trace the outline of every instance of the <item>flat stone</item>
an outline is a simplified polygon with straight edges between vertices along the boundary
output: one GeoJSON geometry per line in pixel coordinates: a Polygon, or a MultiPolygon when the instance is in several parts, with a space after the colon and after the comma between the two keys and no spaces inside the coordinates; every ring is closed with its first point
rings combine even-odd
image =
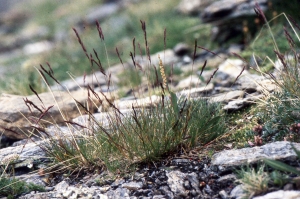
{"type": "Polygon", "coordinates": [[[267,10],[266,9],[267,0],[259,0],[255,1],[243,0],[218,0],[220,1],[215,1],[205,8],[201,16],[202,21],[206,22],[219,21],[219,20],[223,21],[234,18],[240,18],[246,16],[255,16],[255,12],[253,8],[254,8],[256,1],[263,11],[267,10]]]}
{"type": "Polygon", "coordinates": [[[197,86],[198,85],[202,82],[201,81],[197,75],[192,75],[184,79],[179,81],[179,82],[176,86],[176,90],[185,89],[186,89],[197,86]]]}
{"type": "MultiPolygon", "coordinates": [[[[54,90],[67,90],[72,91],[87,87],[88,85],[92,87],[99,87],[106,86],[109,80],[108,75],[110,73],[106,73],[106,76],[102,73],[99,71],[97,71],[92,74],[89,75],[76,77],[75,79],[69,79],[61,82],[60,81],[61,85],[57,85],[50,87],[54,90]]],[[[115,84],[119,82],[119,79],[114,75],[113,74],[110,78],[110,82],[112,82],[115,84]]]]}
{"type": "Polygon", "coordinates": [[[280,191],[275,191],[267,194],[263,196],[254,197],[253,199],[295,199],[300,198],[300,191],[288,191],[278,190],[280,191]]]}
{"type": "MultiPolygon", "coordinates": [[[[225,150],[221,152],[217,153],[213,155],[211,163],[214,165],[231,166],[238,166],[242,165],[255,163],[265,158],[277,160],[294,160],[298,157],[297,156],[291,146],[290,142],[284,141],[280,141],[272,143],[257,147],[247,148],[232,150],[225,150]]],[[[296,149],[300,150],[300,143],[293,143],[293,144],[296,148],[296,149]]]]}
{"type": "Polygon", "coordinates": [[[46,160],[49,160],[46,155],[44,151],[37,145],[42,143],[43,145],[44,141],[38,141],[40,142],[33,143],[29,143],[25,145],[22,145],[14,147],[9,147],[1,149],[0,150],[0,165],[7,165],[8,163],[13,164],[15,168],[24,167],[32,168],[33,164],[37,164],[38,163],[43,164],[42,162],[46,160]]]}
{"type": "Polygon", "coordinates": [[[215,97],[212,97],[211,100],[213,102],[225,102],[225,103],[239,98],[243,98],[245,93],[244,91],[236,90],[237,91],[232,91],[222,94],[219,95],[215,97]]]}
{"type": "Polygon", "coordinates": [[[193,88],[179,92],[176,93],[177,96],[188,96],[192,98],[196,98],[204,95],[211,92],[214,88],[214,85],[211,83],[206,86],[197,88],[193,88]]]}
{"type": "Polygon", "coordinates": [[[257,89],[255,89],[259,92],[263,93],[267,91],[268,92],[272,92],[279,89],[279,88],[273,81],[269,80],[265,80],[258,83],[260,84],[257,85],[257,89]]]}
{"type": "MultiPolygon", "coordinates": [[[[88,93],[85,89],[69,93],[60,91],[39,94],[39,98],[35,95],[27,96],[7,95],[7,94],[0,96],[0,127],[2,130],[4,135],[9,138],[18,140],[27,138],[34,134],[31,132],[37,133],[33,127],[40,116],[41,117],[42,113],[30,104],[25,105],[24,99],[28,99],[30,101],[34,104],[42,111],[44,111],[49,108],[47,114],[43,114],[42,120],[38,120],[40,125],[49,125],[49,121],[53,123],[53,117],[56,123],[59,123],[76,117],[80,115],[80,111],[84,111],[84,109],[76,104],[75,99],[80,103],[85,104],[88,98],[88,93]]],[[[94,107],[94,105],[99,106],[101,102],[94,96],[91,93],[90,99],[95,103],[90,103],[90,110],[96,109],[99,107],[94,107]]],[[[106,101],[105,97],[101,93],[97,93],[101,100],[106,101]]],[[[107,94],[107,99],[112,99],[110,94],[107,94]]]]}
{"type": "Polygon", "coordinates": [[[118,107],[120,109],[132,109],[132,107],[139,108],[144,108],[151,107],[155,106],[160,103],[162,99],[161,96],[156,95],[152,95],[152,96],[144,98],[134,100],[116,101],[116,107],[118,107]]]}
{"type": "Polygon", "coordinates": [[[242,60],[238,59],[227,59],[226,61],[219,65],[219,69],[218,72],[222,72],[227,74],[235,78],[237,78],[240,74],[240,76],[247,75],[250,73],[246,70],[245,70],[242,72],[243,69],[245,64],[242,60]]]}
{"type": "Polygon", "coordinates": [[[243,99],[239,99],[227,102],[229,103],[223,107],[223,110],[230,111],[236,111],[241,109],[245,107],[254,103],[260,99],[264,97],[263,94],[259,94],[261,95],[250,95],[250,96],[243,99]]]}
{"type": "Polygon", "coordinates": [[[123,186],[121,187],[126,188],[130,190],[137,190],[142,188],[143,186],[142,182],[128,182],[130,183],[125,183],[121,185],[123,186]]]}

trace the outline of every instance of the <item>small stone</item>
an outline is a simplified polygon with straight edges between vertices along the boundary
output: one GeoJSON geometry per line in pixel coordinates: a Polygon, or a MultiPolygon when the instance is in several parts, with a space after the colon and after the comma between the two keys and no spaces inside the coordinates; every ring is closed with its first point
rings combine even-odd
{"type": "Polygon", "coordinates": [[[73,194],[73,190],[67,190],[63,192],[63,197],[67,198],[71,198],[69,197],[73,194]]]}
{"type": "Polygon", "coordinates": [[[219,193],[219,195],[220,195],[222,199],[228,199],[229,197],[225,190],[221,190],[219,193]]]}
{"type": "Polygon", "coordinates": [[[235,187],[235,189],[234,187],[230,193],[230,198],[242,199],[244,195],[244,191],[242,185],[239,185],[235,187]]]}
{"type": "Polygon", "coordinates": [[[55,190],[58,192],[61,192],[62,193],[66,191],[69,186],[69,184],[65,181],[63,181],[59,183],[55,186],[55,190]]]}
{"type": "Polygon", "coordinates": [[[182,56],[188,54],[190,51],[190,49],[188,45],[184,43],[180,43],[176,44],[174,48],[173,47],[174,53],[178,56],[182,56]]]}
{"type": "Polygon", "coordinates": [[[98,195],[99,199],[108,199],[108,197],[107,196],[103,194],[100,194],[98,195]]]}
{"type": "Polygon", "coordinates": [[[123,186],[121,187],[126,188],[130,190],[137,190],[142,188],[143,186],[142,182],[128,182],[130,183],[125,183],[121,185],[123,186]]]}
{"type": "Polygon", "coordinates": [[[289,183],[285,185],[283,189],[283,190],[288,191],[289,190],[293,190],[294,188],[293,184],[289,183]]]}
{"type": "Polygon", "coordinates": [[[185,189],[190,190],[191,188],[191,186],[188,180],[185,180],[183,185],[185,189]]]}

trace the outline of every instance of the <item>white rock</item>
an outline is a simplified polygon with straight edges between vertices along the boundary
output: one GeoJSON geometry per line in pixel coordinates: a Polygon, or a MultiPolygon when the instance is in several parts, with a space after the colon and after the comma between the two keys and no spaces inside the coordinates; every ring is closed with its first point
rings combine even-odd
{"type": "Polygon", "coordinates": [[[181,196],[185,194],[186,192],[184,187],[183,186],[185,177],[186,179],[186,174],[179,171],[170,171],[172,172],[167,172],[166,175],[168,178],[168,180],[167,181],[170,188],[174,194],[175,195],[181,195],[181,196]]]}
{"type": "Polygon", "coordinates": [[[300,191],[288,191],[281,190],[273,192],[267,194],[263,196],[254,197],[253,199],[299,199],[300,197],[300,191]]]}
{"type": "Polygon", "coordinates": [[[196,75],[192,75],[180,81],[179,82],[176,86],[176,89],[187,89],[191,87],[194,87],[200,84],[201,82],[198,76],[196,75]]]}
{"type": "Polygon", "coordinates": [[[206,86],[197,88],[193,88],[186,90],[181,91],[176,93],[178,97],[184,96],[189,97],[187,96],[194,98],[199,97],[203,94],[205,94],[211,92],[215,86],[211,83],[206,86]]]}
{"type": "Polygon", "coordinates": [[[236,90],[237,91],[232,91],[222,94],[219,95],[215,97],[212,97],[211,100],[213,102],[228,102],[234,100],[234,99],[243,98],[245,93],[244,91],[236,90]]]}
{"type": "MultiPolygon", "coordinates": [[[[284,141],[279,141],[277,142],[271,143],[258,147],[238,149],[236,150],[225,150],[220,152],[213,155],[212,160],[212,164],[214,165],[231,166],[246,165],[244,164],[254,163],[265,158],[274,159],[276,160],[281,159],[288,159],[293,160],[297,158],[297,157],[294,151],[291,146],[290,142],[284,141]]],[[[293,143],[294,146],[299,150],[300,150],[300,143],[293,143]]]]}
{"type": "MultiPolygon", "coordinates": [[[[225,73],[233,77],[238,77],[241,72],[242,71],[245,64],[242,60],[238,59],[227,59],[225,62],[219,65],[219,70],[217,71],[225,73]]],[[[243,75],[249,74],[249,72],[245,70],[244,70],[242,74],[243,75]]]]}
{"type": "Polygon", "coordinates": [[[140,182],[128,182],[130,183],[125,183],[121,185],[123,186],[121,187],[126,188],[130,190],[137,190],[142,188],[143,186],[144,185],[140,182]]]}

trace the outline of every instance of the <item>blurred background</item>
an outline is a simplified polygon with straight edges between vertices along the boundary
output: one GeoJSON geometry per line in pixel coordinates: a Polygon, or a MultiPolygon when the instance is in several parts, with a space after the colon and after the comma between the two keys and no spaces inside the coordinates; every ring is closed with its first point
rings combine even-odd
{"type": "MultiPolygon", "coordinates": [[[[191,59],[195,40],[202,46],[217,53],[229,54],[228,52],[238,52],[250,62],[254,51],[263,60],[266,55],[273,56],[273,42],[263,21],[254,12],[255,1],[266,14],[268,20],[273,19],[270,24],[279,45],[284,51],[289,48],[284,35],[283,26],[289,27],[288,22],[284,16],[279,14],[283,12],[290,15],[298,22],[299,18],[299,0],[291,0],[287,1],[275,0],[166,0],[37,0],[0,0],[0,92],[25,95],[31,94],[27,84],[31,85],[40,93],[47,89],[41,86],[41,78],[36,69],[40,64],[44,65],[49,62],[57,79],[61,81],[70,78],[69,73],[75,76],[91,73],[92,69],[79,44],[72,28],[76,28],[89,53],[96,50],[104,67],[112,66],[120,62],[115,49],[118,48],[121,58],[126,61],[131,60],[129,55],[133,48],[133,39],[144,48],[144,36],[141,26],[141,20],[146,22],[147,36],[151,54],[161,51],[165,48],[173,49],[180,44],[182,52],[179,49],[178,53],[189,53],[191,59]],[[104,41],[100,40],[95,23],[96,19],[100,22],[104,35],[104,41]],[[166,30],[166,47],[164,41],[164,30],[166,30]]],[[[198,50],[196,59],[206,59],[205,52],[198,50]]],[[[181,64],[188,64],[191,60],[186,59],[181,64]]]]}

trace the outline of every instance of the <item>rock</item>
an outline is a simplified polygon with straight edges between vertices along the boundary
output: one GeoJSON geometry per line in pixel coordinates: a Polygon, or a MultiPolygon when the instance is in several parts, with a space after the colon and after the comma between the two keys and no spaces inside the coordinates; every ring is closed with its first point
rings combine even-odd
{"type": "Polygon", "coordinates": [[[252,74],[247,74],[249,75],[244,75],[238,78],[236,82],[235,81],[235,85],[239,85],[239,89],[243,90],[248,93],[251,93],[257,91],[258,86],[262,81],[266,80],[266,78],[260,75],[252,74]]]}
{"type": "Polygon", "coordinates": [[[161,96],[153,95],[150,97],[148,97],[140,99],[132,100],[120,101],[116,102],[116,107],[118,107],[120,109],[132,109],[132,107],[137,108],[144,108],[151,107],[155,106],[160,103],[162,99],[161,96]]]}
{"type": "Polygon", "coordinates": [[[227,191],[222,190],[219,192],[219,196],[220,195],[222,199],[228,199],[229,197],[227,193],[225,192],[227,191]]]}
{"type": "Polygon", "coordinates": [[[229,102],[235,99],[242,98],[243,98],[245,93],[244,91],[236,90],[235,91],[231,91],[223,94],[223,93],[218,95],[218,96],[212,97],[209,99],[213,102],[229,102]]]}
{"type": "Polygon", "coordinates": [[[174,194],[176,196],[187,197],[187,194],[183,185],[184,184],[184,180],[186,176],[187,175],[179,171],[170,171],[172,172],[167,172],[166,174],[168,178],[168,182],[169,186],[174,194]]]}
{"type": "Polygon", "coordinates": [[[256,15],[255,10],[254,12],[255,3],[257,3],[263,11],[266,11],[268,7],[268,0],[257,0],[259,1],[251,0],[218,0],[220,1],[215,1],[205,8],[201,14],[201,20],[205,23],[212,23],[216,26],[212,30],[212,39],[216,41],[222,46],[222,43],[234,38],[238,43],[243,43],[244,32],[243,31],[244,26],[247,25],[248,30],[251,29],[247,33],[253,36],[258,29],[257,24],[254,23],[256,15]]]}
{"type": "MultiPolygon", "coordinates": [[[[150,55],[151,63],[151,65],[149,65],[149,61],[148,56],[145,56],[141,57],[140,55],[136,55],[135,60],[135,62],[139,64],[144,69],[150,66],[155,65],[157,68],[159,65],[159,61],[158,57],[159,55],[161,59],[164,66],[173,66],[171,65],[179,61],[179,57],[177,57],[174,51],[170,49],[166,49],[166,50],[159,52],[156,53],[152,55],[150,55]]],[[[131,59],[127,62],[132,63],[132,61],[131,59]]]]}
{"type": "MultiPolygon", "coordinates": [[[[53,122],[53,117],[56,123],[57,123],[74,118],[80,115],[78,108],[84,111],[81,107],[76,105],[74,99],[83,104],[85,104],[88,98],[87,91],[80,90],[75,92],[70,93],[55,91],[57,92],[39,94],[39,98],[44,102],[42,104],[36,95],[27,96],[5,95],[0,96],[0,126],[5,136],[12,139],[23,139],[33,135],[31,131],[35,129],[32,127],[41,116],[41,112],[29,104],[25,105],[24,99],[29,100],[37,106],[42,112],[49,108],[50,108],[46,114],[43,114],[43,118],[39,122],[39,124],[44,125],[50,125],[44,121],[49,121],[53,122]],[[63,117],[62,112],[64,115],[63,117]]],[[[91,95],[91,99],[97,104],[95,105],[100,105],[100,102],[91,95]]],[[[105,98],[99,93],[99,98],[105,101],[105,98]]],[[[112,99],[112,95],[107,95],[108,99],[112,99]]],[[[90,108],[91,112],[93,109],[93,104],[90,108]]]]}
{"type": "MultiPolygon", "coordinates": [[[[87,87],[88,85],[93,88],[94,87],[99,87],[107,85],[109,79],[108,78],[109,73],[105,73],[108,75],[106,76],[102,73],[99,71],[97,71],[92,74],[84,76],[77,77],[73,80],[74,79],[71,79],[60,82],[61,86],[59,85],[52,86],[52,89],[57,90],[67,90],[72,91],[87,87]]],[[[110,82],[112,82],[115,84],[117,84],[119,82],[117,77],[114,75],[112,75],[110,79],[110,82]]],[[[113,86],[112,84],[111,87],[113,86]]]]}
{"type": "Polygon", "coordinates": [[[173,49],[174,53],[178,56],[182,56],[186,55],[190,53],[190,49],[188,45],[184,43],[178,43],[173,49]]]}
{"type": "MultiPolygon", "coordinates": [[[[267,158],[277,160],[281,159],[290,160],[295,160],[297,157],[294,151],[291,146],[290,142],[284,141],[279,141],[271,143],[259,147],[247,148],[240,149],[234,150],[225,150],[221,152],[214,154],[212,158],[212,165],[232,166],[236,166],[255,163],[262,159],[267,158]]],[[[300,143],[293,143],[293,144],[296,148],[296,149],[300,150],[300,143]]]]}
{"type": "Polygon", "coordinates": [[[240,54],[242,52],[243,46],[244,45],[232,44],[231,44],[227,50],[227,53],[230,55],[234,54],[232,53],[240,54]]]}
{"type": "Polygon", "coordinates": [[[184,79],[179,81],[179,82],[176,86],[176,90],[185,89],[186,89],[197,86],[198,85],[202,82],[201,81],[197,75],[192,75],[184,79]]]}
{"type": "Polygon", "coordinates": [[[126,183],[122,184],[123,189],[124,188],[127,188],[129,190],[137,190],[142,188],[143,186],[142,182],[128,182],[130,183],[126,183]]]}
{"type": "Polygon", "coordinates": [[[268,80],[264,80],[258,83],[256,90],[259,92],[264,93],[267,91],[268,92],[272,92],[279,89],[279,87],[273,82],[275,81],[270,80],[266,79],[268,80]]]}
{"type": "Polygon", "coordinates": [[[186,176],[189,181],[189,184],[190,182],[192,188],[195,190],[198,195],[201,194],[201,189],[200,191],[199,185],[200,183],[199,182],[198,175],[194,172],[187,174],[187,176],[186,176]]]}
{"type": "Polygon", "coordinates": [[[278,190],[280,191],[275,191],[267,194],[263,196],[254,197],[253,199],[284,199],[282,198],[287,199],[293,199],[300,198],[300,191],[288,191],[278,190]]]}
{"type": "Polygon", "coordinates": [[[182,97],[188,97],[195,98],[200,97],[206,95],[212,91],[214,87],[215,86],[211,83],[206,86],[198,88],[192,88],[188,90],[184,90],[176,93],[177,96],[182,97]]]}
{"type": "Polygon", "coordinates": [[[236,59],[227,59],[226,61],[219,65],[219,69],[218,72],[222,72],[231,76],[235,78],[236,78],[240,75],[241,76],[249,74],[248,71],[244,70],[243,73],[242,71],[245,64],[242,60],[236,59]],[[242,75],[241,73],[242,72],[242,75]]]}
{"type": "Polygon", "coordinates": [[[109,190],[106,195],[107,195],[108,198],[123,199],[130,199],[129,194],[129,190],[125,188],[118,188],[115,190],[109,190]]]}
{"type": "Polygon", "coordinates": [[[241,109],[245,107],[254,103],[260,99],[264,97],[261,93],[261,95],[255,95],[247,97],[243,99],[239,99],[227,102],[229,103],[223,107],[223,110],[230,111],[236,111],[241,109]]]}
{"type": "Polygon", "coordinates": [[[36,143],[29,143],[25,145],[22,145],[14,147],[9,147],[1,149],[0,150],[0,164],[3,165],[7,165],[8,163],[13,164],[15,169],[18,168],[26,167],[30,169],[34,166],[35,167],[39,167],[39,164],[43,165],[44,163],[42,162],[46,162],[50,160],[46,156],[45,151],[44,151],[37,145],[45,143],[43,142],[45,141],[40,141],[36,143]]]}
{"type": "Polygon", "coordinates": [[[264,12],[267,8],[267,0],[259,0],[255,1],[251,0],[220,0],[214,2],[204,9],[203,13],[201,14],[201,18],[203,22],[209,22],[221,20],[222,22],[219,23],[223,23],[228,20],[234,18],[240,18],[248,16],[255,16],[256,14],[253,8],[255,7],[255,5],[256,1],[264,12]]]}
{"type": "Polygon", "coordinates": [[[36,54],[51,50],[53,47],[53,43],[52,43],[48,41],[40,41],[38,42],[27,44],[23,47],[23,51],[25,55],[29,55],[36,54]]]}
{"type": "Polygon", "coordinates": [[[237,185],[230,193],[230,198],[241,199],[245,198],[244,197],[244,191],[242,185],[237,185]]]}
{"type": "Polygon", "coordinates": [[[181,1],[177,7],[177,9],[180,13],[190,15],[196,15],[200,13],[201,11],[202,10],[211,3],[211,0],[181,0],[181,1]]]}

